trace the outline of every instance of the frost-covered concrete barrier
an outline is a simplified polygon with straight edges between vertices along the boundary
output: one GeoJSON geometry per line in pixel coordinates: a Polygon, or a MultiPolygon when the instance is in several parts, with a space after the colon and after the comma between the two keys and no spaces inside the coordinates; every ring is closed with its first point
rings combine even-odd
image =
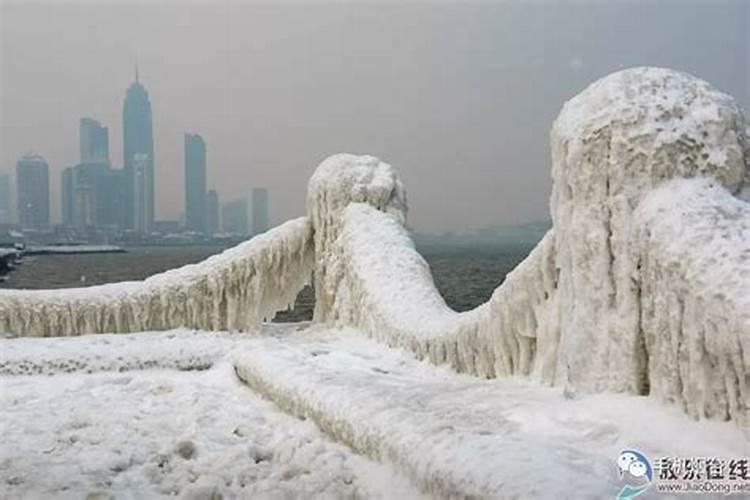
{"type": "Polygon", "coordinates": [[[390,167],[370,157],[334,156],[323,164],[309,185],[308,206],[316,239],[315,291],[324,299],[317,303],[316,319],[340,326],[354,326],[383,341],[409,350],[436,363],[448,363],[456,370],[487,377],[517,373],[574,390],[596,391],[609,390],[648,394],[681,404],[690,415],[733,419],[747,426],[750,401],[750,238],[747,203],[736,196],[749,176],[744,119],[733,99],[690,75],[657,68],[636,68],[609,75],[566,103],[552,130],[553,190],[551,202],[553,229],[483,305],[462,315],[449,309],[434,286],[427,264],[417,253],[404,227],[406,192],[390,167]]]}
{"type": "Polygon", "coordinates": [[[312,267],[312,234],[308,218],[301,218],[289,222],[199,263],[161,273],[139,282],[117,283],[86,288],[31,291],[8,290],[0,291],[0,333],[11,336],[64,336],[91,333],[113,333],[171,329],[182,326],[210,330],[252,330],[277,311],[287,308],[308,281],[312,267]]]}

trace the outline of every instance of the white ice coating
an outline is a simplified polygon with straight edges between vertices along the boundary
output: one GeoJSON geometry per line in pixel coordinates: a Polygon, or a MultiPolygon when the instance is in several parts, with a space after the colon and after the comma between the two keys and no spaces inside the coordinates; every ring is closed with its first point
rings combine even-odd
{"type": "MultiPolygon", "coordinates": [[[[327,232],[316,237],[316,263],[325,263],[327,280],[316,282],[318,292],[331,299],[319,304],[318,318],[339,326],[352,326],[381,341],[413,351],[418,357],[449,364],[456,370],[486,377],[519,374],[574,390],[643,393],[680,404],[692,416],[731,419],[747,428],[750,403],[750,304],[750,239],[747,203],[737,197],[747,173],[744,157],[747,149],[744,119],[733,99],[690,75],[658,68],[636,68],[611,75],[595,83],[565,105],[552,130],[553,193],[551,203],[553,229],[483,305],[464,314],[451,311],[436,291],[426,263],[417,253],[403,225],[403,210],[390,215],[357,199],[342,201],[348,192],[330,193],[322,182],[311,183],[308,201],[336,198],[336,207],[347,206],[338,218],[322,206],[312,221],[325,220],[327,232]],[[697,179],[671,183],[665,181],[685,178],[697,179]]],[[[379,190],[390,185],[392,192],[380,192],[380,199],[406,199],[400,182],[378,183],[379,190]]],[[[350,158],[338,167],[343,170],[357,161],[350,158]]]]}
{"type": "MultiPolygon", "coordinates": [[[[643,287],[648,285],[639,269],[639,262],[645,250],[633,238],[636,228],[633,213],[643,198],[655,187],[667,179],[706,176],[715,179],[734,193],[741,187],[745,173],[744,155],[745,151],[744,117],[731,97],[716,90],[707,83],[684,73],[655,68],[635,68],[612,74],[596,82],[565,104],[551,131],[553,190],[551,200],[551,210],[555,235],[555,260],[559,273],[560,341],[557,370],[559,379],[565,379],[575,386],[593,390],[611,390],[646,393],[649,385],[641,307],[643,287]]],[[[698,247],[686,251],[704,252],[709,249],[698,247]]]]}
{"type": "Polygon", "coordinates": [[[286,309],[309,279],[312,266],[312,240],[308,218],[300,218],[286,223],[197,264],[193,264],[152,276],[143,281],[118,283],[75,289],[43,290],[0,290],[0,333],[7,336],[65,336],[92,333],[120,333],[188,327],[212,330],[252,330],[277,311],[286,309]]]}
{"type": "Polygon", "coordinates": [[[329,258],[333,255],[332,247],[338,238],[343,210],[351,203],[366,203],[394,216],[403,224],[406,218],[406,197],[405,190],[392,167],[371,156],[358,156],[350,154],[339,154],[329,157],[320,164],[309,181],[307,199],[307,210],[313,226],[315,265],[313,279],[316,296],[314,319],[319,322],[329,320],[333,304],[337,300],[335,287],[330,283],[340,280],[338,262],[329,258]]]}
{"type": "Polygon", "coordinates": [[[633,68],[604,77],[565,104],[551,131],[553,228],[483,305],[463,314],[451,310],[435,288],[427,263],[417,252],[405,227],[406,193],[393,168],[371,156],[335,155],[324,161],[311,178],[307,198],[308,218],[293,221],[206,262],[159,275],[142,282],[62,291],[0,292],[0,331],[17,337],[164,329],[181,326],[215,329],[249,329],[292,301],[311,271],[316,294],[315,322],[352,327],[372,337],[461,372],[488,378],[520,374],[538,381],[585,392],[611,391],[646,394],[677,404],[692,416],[730,419],[750,429],[750,243],[746,161],[750,157],[744,119],[733,99],[690,75],[658,68],[633,68]]]}
{"type": "Polygon", "coordinates": [[[640,317],[647,355],[650,393],[662,400],[679,403],[691,416],[736,420],[750,430],[750,204],[737,199],[718,183],[709,179],[678,179],[662,185],[647,196],[636,210],[635,244],[640,248],[640,317]]]}

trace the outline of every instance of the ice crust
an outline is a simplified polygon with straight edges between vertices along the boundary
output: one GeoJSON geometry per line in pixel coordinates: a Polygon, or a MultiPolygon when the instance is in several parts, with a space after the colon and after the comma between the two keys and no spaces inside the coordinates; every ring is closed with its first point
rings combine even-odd
{"type": "Polygon", "coordinates": [[[91,333],[121,333],[186,327],[210,330],[253,330],[264,320],[272,318],[275,312],[288,308],[304,285],[309,282],[313,262],[311,229],[307,217],[291,221],[203,261],[149,277],[145,281],[117,283],[78,289],[0,291],[0,333],[9,336],[64,336],[91,333]]]}

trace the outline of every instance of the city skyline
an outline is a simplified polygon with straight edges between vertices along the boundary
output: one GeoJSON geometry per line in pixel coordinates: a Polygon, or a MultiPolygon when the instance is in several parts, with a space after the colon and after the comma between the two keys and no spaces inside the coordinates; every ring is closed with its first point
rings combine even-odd
{"type": "MultiPolygon", "coordinates": [[[[120,231],[130,229],[147,234],[157,222],[167,226],[172,220],[154,218],[152,199],[159,195],[154,185],[154,143],[151,125],[151,104],[147,90],[140,80],[136,65],[134,80],[127,89],[123,105],[123,165],[129,166],[119,168],[110,161],[109,128],[97,119],[90,116],[80,117],[78,130],[79,158],[77,164],[63,168],[59,182],[60,220],[53,220],[51,202],[55,197],[51,183],[48,164],[41,154],[30,151],[19,158],[16,167],[16,180],[20,164],[43,162],[46,170],[47,200],[46,213],[30,215],[29,210],[23,211],[24,223],[20,220],[22,209],[16,208],[16,218],[9,210],[3,213],[5,224],[16,224],[23,229],[75,228],[80,230],[110,228],[120,231]]],[[[184,208],[177,222],[182,230],[214,235],[224,229],[218,191],[207,187],[206,143],[200,134],[184,133],[184,208]]],[[[243,202],[245,206],[244,224],[228,224],[240,234],[257,234],[269,229],[268,189],[261,187],[252,189],[243,202]]],[[[2,191],[5,203],[11,203],[10,174],[0,173],[9,185],[2,191]]],[[[40,200],[43,192],[35,186],[35,199],[40,200]]],[[[34,172],[34,183],[39,184],[39,172],[34,172]]],[[[16,182],[16,192],[22,191],[16,182]]],[[[237,199],[228,203],[236,205],[237,199]]]]}
{"type": "Polygon", "coordinates": [[[664,0],[629,9],[629,2],[512,2],[436,5],[316,5],[303,8],[237,3],[179,5],[173,2],[131,3],[112,8],[89,5],[4,5],[2,20],[2,171],[10,171],[18,157],[32,147],[49,161],[53,186],[59,183],[59,173],[77,159],[75,127],[80,116],[93,116],[110,129],[110,156],[116,164],[122,156],[121,101],[136,62],[153,104],[158,219],[176,219],[183,210],[183,133],[197,129],[210,145],[212,166],[207,182],[229,200],[261,185],[274,192],[274,223],[303,214],[306,183],[313,168],[329,155],[343,151],[372,154],[397,167],[410,189],[409,224],[419,230],[443,231],[547,219],[550,187],[548,133],[562,103],[605,74],[638,65],[670,67],[696,75],[732,95],[747,110],[749,106],[748,2],[732,1],[664,0]]]}

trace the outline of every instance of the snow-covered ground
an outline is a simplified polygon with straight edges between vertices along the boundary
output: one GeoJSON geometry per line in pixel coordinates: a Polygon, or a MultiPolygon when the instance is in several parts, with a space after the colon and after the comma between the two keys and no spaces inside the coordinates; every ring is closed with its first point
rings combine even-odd
{"type": "Polygon", "coordinates": [[[97,335],[66,338],[0,339],[0,498],[200,498],[288,498],[418,498],[422,495],[536,498],[565,498],[568,492],[580,498],[614,497],[618,489],[615,459],[621,448],[636,447],[650,455],[742,457],[750,455],[748,440],[733,423],[694,422],[677,410],[645,397],[606,394],[573,395],[519,378],[484,380],[415,360],[410,354],[375,342],[355,330],[334,330],[303,324],[266,324],[259,335],[180,330],[122,335],[97,335]]]}
{"type": "Polygon", "coordinates": [[[224,354],[245,336],[181,331],[155,333],[86,336],[71,338],[1,340],[2,372],[0,379],[0,498],[55,499],[111,498],[132,499],[171,497],[198,499],[220,498],[211,494],[219,493],[226,498],[410,498],[420,496],[413,486],[390,467],[366,459],[323,435],[313,423],[284,414],[272,403],[264,400],[239,381],[224,354]],[[8,375],[37,371],[48,375],[8,375]]]}
{"type": "Polygon", "coordinates": [[[395,463],[423,489],[439,497],[462,498],[614,498],[621,486],[614,463],[620,450],[635,448],[652,457],[750,457],[750,440],[731,422],[692,421],[679,408],[666,406],[651,398],[620,394],[574,394],[514,377],[486,380],[464,375],[414,359],[410,354],[367,339],[358,331],[315,328],[284,337],[250,339],[233,351],[234,362],[239,377],[293,414],[310,418],[330,435],[370,457],[395,463]]]}

